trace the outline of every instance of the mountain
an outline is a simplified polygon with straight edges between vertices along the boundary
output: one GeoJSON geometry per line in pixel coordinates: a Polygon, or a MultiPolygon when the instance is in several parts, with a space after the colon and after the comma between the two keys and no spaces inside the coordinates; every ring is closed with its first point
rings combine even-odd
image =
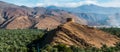
{"type": "Polygon", "coordinates": [[[120,13],[120,8],[107,7],[103,7],[91,4],[92,5],[83,5],[78,7],[72,8],[63,7],[51,6],[45,8],[43,7],[35,7],[31,8],[26,6],[19,6],[0,1],[0,28],[11,29],[17,29],[21,28],[23,29],[30,28],[34,28],[45,29],[49,28],[53,29],[53,27],[56,27],[61,24],[64,23],[66,18],[72,18],[76,19],[75,21],[81,24],[87,25],[90,26],[115,26],[119,27],[120,25],[119,20],[120,20],[119,16],[120,18],[119,11],[120,13]],[[26,22],[25,21],[30,25],[26,25],[26,27],[23,26],[27,23],[22,23],[24,22],[26,22]]]}
{"type": "Polygon", "coordinates": [[[79,16],[79,18],[81,18],[85,19],[88,23],[89,26],[119,26],[120,25],[119,21],[120,23],[119,19],[120,20],[119,16],[120,18],[120,16],[117,15],[116,17],[116,14],[120,14],[120,8],[115,7],[117,8],[113,7],[105,7],[99,6],[92,4],[89,5],[84,5],[77,7],[72,8],[68,7],[60,7],[50,6],[46,8],[51,9],[58,9],[62,10],[67,11],[70,13],[72,13],[77,16],[79,16]]]}
{"type": "Polygon", "coordinates": [[[110,25],[109,21],[108,23],[109,17],[109,15],[105,14],[101,14],[89,13],[77,13],[75,14],[81,18],[86,19],[86,21],[87,21],[89,26],[95,26],[93,25],[97,26],[106,25],[110,25]]]}
{"type": "Polygon", "coordinates": [[[117,37],[108,33],[102,31],[92,27],[84,26],[86,25],[81,25],[77,23],[70,21],[68,22],[67,22],[59,26],[57,26],[59,27],[55,29],[50,31],[45,35],[44,35],[40,44],[40,45],[44,46],[42,45],[50,44],[54,46],[54,45],[63,44],[67,45],[68,46],[72,46],[72,45],[80,47],[95,47],[99,48],[103,46],[103,45],[107,45],[108,47],[115,46],[116,43],[119,42],[120,42],[120,39],[117,37]]]}
{"type": "Polygon", "coordinates": [[[72,8],[68,7],[69,8],[65,7],[58,7],[58,8],[54,6],[55,7],[51,6],[53,7],[50,6],[46,8],[54,9],[52,8],[56,9],[54,8],[59,9],[66,10],[67,11],[77,13],[91,13],[104,14],[111,14],[120,13],[120,8],[115,7],[117,8],[111,7],[104,7],[92,4],[88,5],[83,5],[76,7],[72,8]]]}
{"type": "Polygon", "coordinates": [[[0,28],[11,29],[27,29],[31,28],[44,29],[50,28],[51,29],[55,28],[62,23],[64,23],[66,18],[72,18],[76,19],[76,22],[83,24],[87,24],[86,20],[78,18],[79,17],[73,14],[71,14],[68,12],[60,10],[55,10],[49,9],[42,7],[34,7],[32,8],[24,6],[19,6],[12,4],[11,4],[4,2],[0,1],[0,28]]]}
{"type": "MultiPolygon", "coordinates": [[[[92,5],[83,5],[75,8],[73,9],[78,10],[74,12],[78,13],[82,13],[80,12],[87,13],[91,13],[104,14],[110,14],[119,13],[120,9],[120,8],[116,8],[104,7],[99,6],[91,4],[92,5]]],[[[71,11],[72,11],[72,10],[71,9],[71,11]]]]}
{"type": "Polygon", "coordinates": [[[0,8],[2,8],[2,9],[6,7],[19,7],[16,5],[12,4],[1,1],[0,2],[0,8]]]}

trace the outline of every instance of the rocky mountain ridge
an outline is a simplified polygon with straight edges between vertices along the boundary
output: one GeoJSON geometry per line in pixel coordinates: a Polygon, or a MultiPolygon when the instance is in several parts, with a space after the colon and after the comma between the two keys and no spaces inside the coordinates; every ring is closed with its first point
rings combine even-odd
{"type": "Polygon", "coordinates": [[[50,31],[45,35],[44,35],[40,44],[41,45],[43,45],[50,44],[54,46],[55,45],[64,44],[68,46],[74,46],[72,45],[85,48],[86,47],[94,47],[99,48],[103,46],[104,45],[109,46],[107,47],[115,46],[116,43],[120,42],[120,38],[117,37],[108,33],[102,31],[92,27],[84,26],[86,25],[81,25],[77,23],[73,22],[69,22],[62,24],[55,29],[50,31]]]}
{"type": "Polygon", "coordinates": [[[83,19],[78,18],[78,16],[76,16],[73,14],[71,14],[65,11],[60,10],[56,10],[48,9],[41,7],[36,7],[32,8],[24,6],[19,6],[12,4],[7,3],[0,1],[0,28],[11,29],[26,29],[33,28],[42,29],[51,28],[51,30],[54,26],[54,28],[61,24],[62,23],[64,23],[66,18],[72,18],[76,19],[76,22],[83,24],[87,24],[85,20],[83,19]]]}
{"type": "Polygon", "coordinates": [[[49,9],[59,9],[67,11],[76,15],[77,17],[78,15],[80,19],[81,18],[85,19],[88,23],[89,26],[104,26],[119,27],[120,25],[119,21],[120,23],[119,19],[120,21],[119,16],[120,18],[119,14],[120,16],[120,8],[118,7],[104,7],[93,4],[89,4],[91,5],[82,5],[77,7],[71,8],[73,7],[64,7],[50,6],[46,7],[49,9]]]}

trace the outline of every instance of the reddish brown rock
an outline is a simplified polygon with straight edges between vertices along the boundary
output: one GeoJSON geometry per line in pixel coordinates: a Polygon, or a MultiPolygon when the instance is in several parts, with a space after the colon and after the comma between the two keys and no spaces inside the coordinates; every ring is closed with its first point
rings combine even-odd
{"type": "Polygon", "coordinates": [[[27,29],[31,27],[32,26],[32,22],[29,20],[28,16],[21,16],[14,19],[14,20],[9,23],[6,27],[6,29],[27,29]]]}
{"type": "Polygon", "coordinates": [[[56,29],[49,32],[47,32],[49,33],[45,35],[42,42],[44,43],[42,44],[52,44],[50,45],[64,44],[70,46],[75,45],[73,46],[84,47],[95,47],[99,48],[103,46],[103,45],[107,45],[108,47],[115,46],[116,43],[120,42],[120,38],[117,37],[108,33],[102,31],[95,28],[90,27],[78,24],[78,23],[71,22],[67,22],[67,23],[61,25],[57,28],[56,29]]]}

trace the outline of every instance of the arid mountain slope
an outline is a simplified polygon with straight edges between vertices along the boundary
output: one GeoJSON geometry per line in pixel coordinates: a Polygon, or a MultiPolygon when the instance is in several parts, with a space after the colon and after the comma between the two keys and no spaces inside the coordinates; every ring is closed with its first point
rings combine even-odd
{"type": "Polygon", "coordinates": [[[14,20],[9,23],[6,27],[6,29],[27,29],[31,27],[32,25],[32,23],[27,16],[21,16],[14,19],[14,20]]]}
{"type": "Polygon", "coordinates": [[[47,32],[49,33],[45,35],[43,39],[44,39],[43,44],[49,44],[53,45],[62,44],[60,43],[65,44],[69,46],[74,45],[74,46],[85,47],[95,47],[99,48],[103,46],[103,45],[107,45],[108,47],[113,46],[118,42],[120,42],[120,39],[119,38],[108,33],[102,31],[95,28],[90,27],[83,25],[81,25],[77,23],[72,22],[68,22],[68,23],[63,24],[59,26],[58,27],[58,28],[49,32],[47,32]]]}
{"type": "Polygon", "coordinates": [[[76,16],[72,14],[67,13],[69,12],[61,11],[56,11],[52,10],[54,11],[48,11],[50,12],[45,15],[40,16],[44,18],[40,20],[39,21],[35,26],[36,27],[39,29],[40,29],[51,28],[49,29],[55,28],[62,23],[65,23],[67,18],[71,18],[75,19],[75,22],[86,25],[87,23],[84,19],[80,19],[76,16]]]}
{"type": "Polygon", "coordinates": [[[54,28],[56,27],[62,23],[64,23],[66,18],[73,18],[77,20],[75,21],[81,24],[87,24],[86,20],[85,20],[81,18],[81,19],[74,15],[68,12],[61,10],[56,10],[48,9],[41,7],[36,7],[32,8],[24,6],[19,6],[12,4],[7,3],[0,1],[0,28],[11,29],[23,29],[32,28],[45,29],[49,28],[53,29],[54,26],[54,28]]]}

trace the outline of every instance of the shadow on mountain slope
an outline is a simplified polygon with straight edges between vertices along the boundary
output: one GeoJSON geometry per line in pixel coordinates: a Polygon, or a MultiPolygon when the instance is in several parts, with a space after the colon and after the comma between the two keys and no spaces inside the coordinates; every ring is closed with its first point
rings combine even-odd
{"type": "Polygon", "coordinates": [[[109,46],[107,47],[115,46],[116,43],[120,42],[120,39],[116,36],[110,34],[97,29],[92,27],[84,26],[86,25],[81,25],[77,23],[75,23],[71,21],[69,22],[68,22],[57,27],[56,29],[49,31],[40,39],[35,40],[28,45],[27,47],[30,48],[31,51],[32,47],[38,48],[42,48],[43,47],[47,44],[49,44],[53,46],[56,45],[60,44],[64,44],[68,46],[74,46],[72,45],[84,48],[89,47],[94,47],[99,48],[103,46],[104,45],[109,46]]]}

